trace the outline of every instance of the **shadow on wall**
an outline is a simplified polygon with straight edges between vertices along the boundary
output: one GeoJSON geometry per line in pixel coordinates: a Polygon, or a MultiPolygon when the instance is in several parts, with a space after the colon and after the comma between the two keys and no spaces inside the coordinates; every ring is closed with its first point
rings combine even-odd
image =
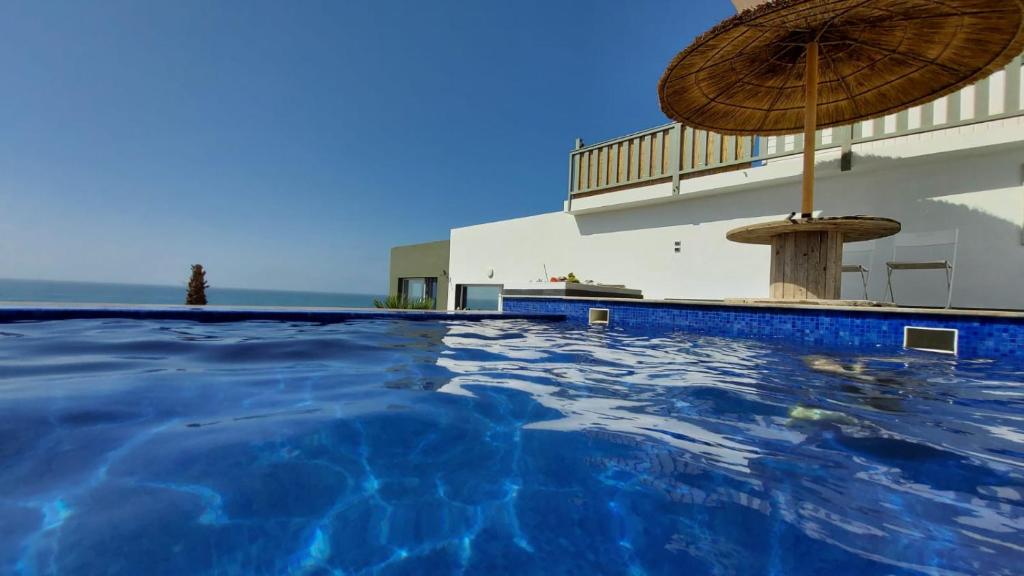
{"type": "MultiPolygon", "coordinates": [[[[890,217],[901,221],[905,233],[927,232],[960,228],[960,241],[953,300],[953,306],[1024,309],[1024,233],[1021,226],[1024,215],[1024,170],[1019,149],[1006,149],[983,155],[970,156],[956,155],[903,159],[858,154],[851,172],[837,172],[837,162],[820,163],[818,169],[824,176],[817,181],[816,206],[827,216],[863,214],[890,217]]],[[[615,211],[575,216],[575,221],[581,237],[672,227],[688,249],[710,251],[728,244],[724,233],[737,226],[784,217],[800,202],[799,179],[792,178],[757,189],[615,211]]],[[[946,283],[943,270],[896,272],[894,284],[898,304],[925,306],[945,305],[946,283]]],[[[893,237],[876,241],[869,279],[869,299],[888,300],[885,262],[892,258],[893,237]]],[[[864,297],[860,278],[848,273],[844,277],[844,296],[864,297]]],[[[743,249],[764,253],[764,247],[744,245],[743,249]]],[[[724,252],[736,253],[734,245],[724,252]]]]}

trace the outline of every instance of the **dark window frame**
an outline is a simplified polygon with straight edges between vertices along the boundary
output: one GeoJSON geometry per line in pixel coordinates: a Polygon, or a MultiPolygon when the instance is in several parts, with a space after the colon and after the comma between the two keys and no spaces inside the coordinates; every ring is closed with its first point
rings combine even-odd
{"type": "Polygon", "coordinates": [[[483,288],[498,288],[498,293],[497,306],[496,310],[500,311],[502,308],[502,300],[503,284],[493,284],[472,283],[468,284],[456,284],[455,289],[455,310],[465,310],[468,293],[468,289],[476,287],[483,288]]]}
{"type": "Polygon", "coordinates": [[[433,300],[435,308],[437,307],[437,295],[438,277],[431,277],[415,276],[413,277],[400,277],[398,280],[398,295],[403,298],[407,296],[408,292],[408,280],[423,280],[425,285],[425,296],[433,300]]]}

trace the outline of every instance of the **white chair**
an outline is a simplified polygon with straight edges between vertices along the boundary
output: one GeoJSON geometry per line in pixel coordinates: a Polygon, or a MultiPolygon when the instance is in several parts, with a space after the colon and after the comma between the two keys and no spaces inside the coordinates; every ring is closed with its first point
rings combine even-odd
{"type": "Polygon", "coordinates": [[[894,240],[892,258],[887,264],[888,288],[891,302],[895,304],[892,277],[894,272],[900,270],[945,270],[947,285],[947,297],[946,308],[951,307],[952,291],[957,257],[959,229],[932,232],[899,234],[894,240]],[[939,247],[945,247],[945,256],[934,257],[939,247]]]}
{"type": "Polygon", "coordinates": [[[844,245],[842,273],[859,273],[861,277],[863,287],[864,299],[868,301],[868,283],[870,272],[873,262],[875,247],[875,241],[863,241],[844,245]]]}

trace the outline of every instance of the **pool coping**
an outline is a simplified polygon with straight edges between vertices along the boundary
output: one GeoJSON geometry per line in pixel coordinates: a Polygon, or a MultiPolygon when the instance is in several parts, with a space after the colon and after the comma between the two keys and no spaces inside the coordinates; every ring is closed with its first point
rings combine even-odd
{"type": "Polygon", "coordinates": [[[566,314],[539,312],[468,311],[426,310],[395,310],[347,307],[199,306],[142,304],[35,303],[7,303],[0,303],[0,323],[24,321],[119,318],[126,319],[183,320],[214,323],[259,320],[282,321],[333,322],[364,319],[406,320],[411,321],[452,320],[475,321],[493,319],[515,319],[549,321],[566,321],[566,314]]]}
{"type": "Polygon", "coordinates": [[[827,311],[874,314],[914,315],[977,318],[998,318],[1024,321],[1024,311],[981,309],[957,309],[906,307],[887,305],[829,305],[799,301],[788,303],[764,301],[718,300],[688,300],[640,299],[588,296],[520,295],[507,295],[505,299],[544,300],[554,299],[572,301],[609,302],[634,305],[653,306],[744,308],[771,309],[781,311],[799,310],[806,311],[827,311]]]}

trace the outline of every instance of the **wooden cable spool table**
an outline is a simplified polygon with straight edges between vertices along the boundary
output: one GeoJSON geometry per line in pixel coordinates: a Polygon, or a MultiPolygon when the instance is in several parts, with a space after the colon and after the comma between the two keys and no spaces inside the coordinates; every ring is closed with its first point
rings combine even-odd
{"type": "Polygon", "coordinates": [[[866,241],[896,235],[901,229],[901,224],[893,219],[865,216],[846,216],[822,218],[800,218],[756,224],[733,229],[727,233],[727,239],[742,243],[772,246],[770,293],[772,299],[787,300],[836,300],[840,298],[843,243],[866,241]]]}

